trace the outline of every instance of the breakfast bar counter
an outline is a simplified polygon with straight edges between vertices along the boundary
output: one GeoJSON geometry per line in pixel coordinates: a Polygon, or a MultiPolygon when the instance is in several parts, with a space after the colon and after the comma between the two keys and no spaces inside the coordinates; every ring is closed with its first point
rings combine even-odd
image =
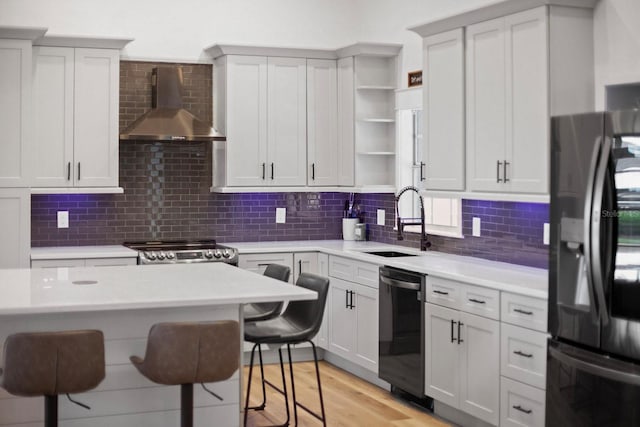
{"type": "MultiPolygon", "coordinates": [[[[180,401],[179,387],[157,385],[142,377],[128,360],[131,355],[144,356],[149,328],[158,322],[233,320],[241,321],[242,303],[315,299],[316,293],[221,263],[192,264],[0,270],[0,342],[4,343],[7,336],[17,332],[95,329],[103,330],[105,342],[106,377],[95,390],[75,396],[77,400],[89,405],[90,411],[69,402],[64,396],[60,398],[60,424],[65,427],[94,426],[178,426],[180,401]]],[[[198,387],[194,389],[195,426],[240,426],[240,411],[241,375],[238,371],[231,379],[207,386],[225,399],[220,402],[198,387]]],[[[0,426],[34,427],[43,425],[43,399],[13,397],[0,388],[0,426]]]]}

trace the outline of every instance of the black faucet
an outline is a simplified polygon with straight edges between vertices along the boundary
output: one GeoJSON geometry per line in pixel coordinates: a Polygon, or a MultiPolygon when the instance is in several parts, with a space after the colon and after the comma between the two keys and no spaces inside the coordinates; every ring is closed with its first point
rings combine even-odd
{"type": "Polygon", "coordinates": [[[401,189],[395,198],[396,206],[397,234],[397,240],[403,240],[403,228],[407,225],[421,225],[420,251],[426,251],[431,246],[426,233],[425,222],[424,203],[418,189],[414,186],[408,186],[401,189]],[[413,191],[419,196],[420,208],[420,222],[403,222],[399,214],[398,202],[401,196],[408,191],[413,191]]]}

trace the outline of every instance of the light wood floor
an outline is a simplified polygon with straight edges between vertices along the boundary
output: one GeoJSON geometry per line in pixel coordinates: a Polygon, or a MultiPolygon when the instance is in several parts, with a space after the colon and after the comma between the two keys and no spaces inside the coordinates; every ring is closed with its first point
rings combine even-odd
{"type": "MultiPolygon", "coordinates": [[[[356,377],[326,362],[320,362],[321,382],[323,391],[328,427],[355,427],[359,426],[374,427],[444,427],[448,424],[423,411],[397,399],[388,392],[356,377]]],[[[315,411],[319,411],[320,406],[317,392],[314,366],[313,362],[294,362],[296,393],[298,400],[315,411]]],[[[267,405],[264,411],[249,411],[247,427],[253,427],[282,423],[286,418],[284,399],[279,393],[267,386],[267,405]]],[[[255,366],[253,376],[250,405],[255,405],[261,402],[262,396],[259,367],[255,366]]],[[[279,364],[265,365],[265,377],[280,387],[281,380],[279,364]]],[[[299,426],[308,427],[322,426],[321,422],[308,414],[304,410],[298,409],[299,426]]],[[[248,376],[248,368],[245,367],[244,375],[245,383],[248,376]]],[[[290,426],[294,425],[292,409],[290,426]]],[[[288,365],[285,365],[286,373],[288,379],[288,365]]],[[[286,387],[291,391],[289,381],[286,387]]]]}

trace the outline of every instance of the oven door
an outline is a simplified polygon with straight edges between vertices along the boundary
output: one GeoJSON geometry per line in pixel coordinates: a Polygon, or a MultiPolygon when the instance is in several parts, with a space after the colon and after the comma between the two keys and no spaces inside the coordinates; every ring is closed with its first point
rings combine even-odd
{"type": "Polygon", "coordinates": [[[393,386],[418,397],[424,397],[424,336],[423,332],[424,318],[424,275],[387,267],[380,267],[379,302],[379,377],[393,386]]]}
{"type": "Polygon", "coordinates": [[[548,349],[546,405],[546,426],[581,427],[627,427],[640,426],[640,366],[633,363],[626,362],[588,351],[550,339],[548,349]]]}

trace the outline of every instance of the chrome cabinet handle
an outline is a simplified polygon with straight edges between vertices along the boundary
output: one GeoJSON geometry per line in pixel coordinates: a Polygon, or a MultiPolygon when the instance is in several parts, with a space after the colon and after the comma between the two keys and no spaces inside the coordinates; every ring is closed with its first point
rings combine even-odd
{"type": "Polygon", "coordinates": [[[509,179],[507,177],[507,167],[510,163],[505,160],[503,164],[503,182],[505,183],[509,182],[509,179]]]}
{"type": "Polygon", "coordinates": [[[498,160],[497,163],[496,169],[497,183],[501,183],[502,181],[502,179],[500,177],[500,168],[502,164],[503,163],[498,160]]]}
{"type": "Polygon", "coordinates": [[[529,414],[533,411],[530,409],[525,409],[523,408],[519,405],[514,405],[513,408],[524,413],[529,414]]]}
{"type": "Polygon", "coordinates": [[[420,181],[425,181],[426,179],[424,172],[424,167],[427,165],[423,162],[420,162],[420,181]]]}
{"type": "Polygon", "coordinates": [[[525,353],[519,350],[517,350],[513,352],[513,353],[520,356],[528,358],[532,358],[533,356],[533,354],[531,354],[525,353]]]}

